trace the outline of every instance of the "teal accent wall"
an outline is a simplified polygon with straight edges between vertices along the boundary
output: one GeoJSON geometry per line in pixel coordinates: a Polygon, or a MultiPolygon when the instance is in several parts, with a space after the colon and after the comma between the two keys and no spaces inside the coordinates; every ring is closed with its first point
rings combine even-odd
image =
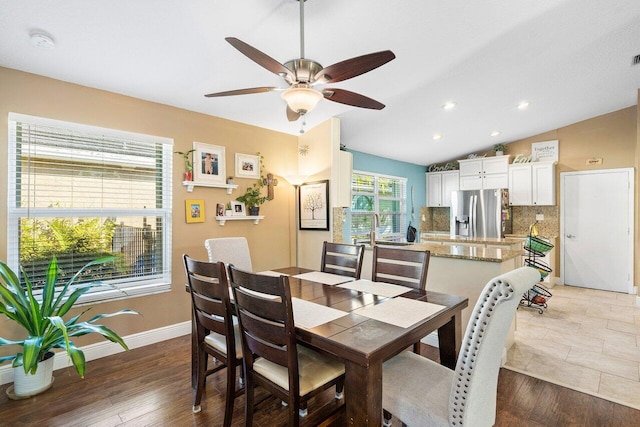
{"type": "MultiPolygon", "coordinates": [[[[353,155],[353,170],[407,178],[407,219],[410,220],[411,208],[411,188],[413,185],[413,194],[415,218],[414,225],[419,228],[416,224],[419,220],[419,212],[421,207],[426,205],[426,179],[425,174],[428,167],[385,158],[361,152],[349,150],[353,155]]],[[[347,221],[343,229],[343,234],[347,239],[349,235],[350,211],[347,216],[347,221]]]]}

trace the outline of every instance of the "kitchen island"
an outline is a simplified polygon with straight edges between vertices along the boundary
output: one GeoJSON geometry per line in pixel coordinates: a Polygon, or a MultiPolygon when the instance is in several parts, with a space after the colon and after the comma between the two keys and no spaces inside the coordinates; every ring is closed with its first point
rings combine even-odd
{"type": "MultiPolygon", "coordinates": [[[[467,297],[470,305],[462,311],[462,328],[465,329],[474,306],[483,288],[492,278],[522,266],[522,250],[508,250],[491,247],[442,244],[435,243],[433,244],[412,244],[405,246],[396,246],[403,249],[422,250],[429,250],[431,254],[427,278],[427,289],[439,292],[467,297]]],[[[361,278],[370,279],[372,270],[372,249],[366,247],[361,278]]],[[[514,342],[514,325],[512,325],[507,340],[506,348],[508,349],[514,342]]],[[[436,335],[430,335],[424,342],[433,345],[437,345],[437,339],[436,335]]]]}

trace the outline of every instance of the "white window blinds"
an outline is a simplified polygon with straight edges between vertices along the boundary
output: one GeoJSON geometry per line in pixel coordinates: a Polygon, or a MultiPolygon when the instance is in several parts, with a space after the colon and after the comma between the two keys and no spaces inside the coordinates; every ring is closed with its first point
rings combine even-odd
{"type": "Polygon", "coordinates": [[[43,283],[46,267],[53,256],[57,257],[61,272],[61,284],[89,261],[107,255],[114,255],[117,261],[88,270],[82,281],[103,283],[86,296],[88,300],[95,301],[166,290],[170,287],[172,139],[168,139],[11,113],[9,117],[9,139],[8,264],[15,269],[20,265],[36,287],[43,283]]]}
{"type": "Polygon", "coordinates": [[[403,240],[406,220],[406,190],[407,182],[406,178],[382,175],[358,171],[354,171],[352,175],[351,231],[350,233],[352,241],[361,242],[368,242],[372,225],[372,213],[378,213],[380,221],[379,225],[376,229],[376,235],[379,239],[394,240],[403,240]]]}

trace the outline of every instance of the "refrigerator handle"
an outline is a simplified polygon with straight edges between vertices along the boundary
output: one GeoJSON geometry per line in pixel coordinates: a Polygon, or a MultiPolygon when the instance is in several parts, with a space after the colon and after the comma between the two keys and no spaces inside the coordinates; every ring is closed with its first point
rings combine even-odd
{"type": "Polygon", "coordinates": [[[470,230],[469,235],[470,237],[475,236],[477,231],[476,226],[476,214],[477,196],[473,194],[470,198],[470,207],[469,220],[470,226],[469,224],[470,230]]]}

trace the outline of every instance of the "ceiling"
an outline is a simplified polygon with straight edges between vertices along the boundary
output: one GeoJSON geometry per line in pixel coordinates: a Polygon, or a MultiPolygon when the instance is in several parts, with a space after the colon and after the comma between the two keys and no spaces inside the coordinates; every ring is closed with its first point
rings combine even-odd
{"type": "MultiPolygon", "coordinates": [[[[506,143],[637,104],[637,90],[640,86],[640,65],[632,66],[632,58],[640,53],[640,1],[636,0],[446,0],[308,0],[305,4],[305,56],[326,66],[353,57],[390,48],[397,59],[364,75],[331,85],[366,95],[387,105],[382,111],[360,109],[324,100],[306,118],[306,130],[334,115],[341,119],[341,140],[349,149],[423,165],[464,157],[498,143],[506,143]],[[456,108],[448,112],[441,108],[446,101],[456,101],[456,108]],[[531,102],[529,108],[520,112],[515,105],[524,100],[531,102]],[[432,138],[437,132],[442,138],[436,141],[432,138]]],[[[227,43],[225,37],[234,36],[281,62],[299,57],[299,3],[295,0],[67,0],[61,3],[44,0],[2,0],[0,7],[0,66],[11,68],[292,134],[300,132],[301,122],[288,122],[279,92],[206,99],[205,93],[262,86],[285,86],[282,79],[257,65],[227,43]],[[41,31],[53,37],[56,47],[50,51],[33,47],[28,36],[41,31]]]]}

